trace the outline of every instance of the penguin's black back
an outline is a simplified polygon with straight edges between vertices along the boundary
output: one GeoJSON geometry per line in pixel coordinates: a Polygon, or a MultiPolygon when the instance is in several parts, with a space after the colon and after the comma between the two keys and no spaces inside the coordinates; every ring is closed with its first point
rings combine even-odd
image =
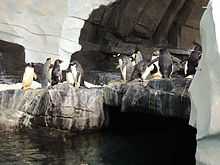
{"type": "Polygon", "coordinates": [[[201,58],[202,53],[202,49],[200,45],[196,43],[194,43],[195,47],[194,45],[193,51],[192,51],[188,60],[187,67],[187,71],[186,76],[190,75],[194,75],[196,72],[196,67],[198,67],[199,61],[201,58]]]}
{"type": "Polygon", "coordinates": [[[169,78],[172,72],[172,62],[171,55],[168,50],[164,48],[165,49],[160,49],[159,60],[159,70],[161,73],[163,78],[169,78]]]}
{"type": "Polygon", "coordinates": [[[60,68],[60,60],[56,60],[53,67],[52,72],[51,78],[52,80],[51,84],[52,86],[58,84],[60,82],[62,75],[60,68]]]}

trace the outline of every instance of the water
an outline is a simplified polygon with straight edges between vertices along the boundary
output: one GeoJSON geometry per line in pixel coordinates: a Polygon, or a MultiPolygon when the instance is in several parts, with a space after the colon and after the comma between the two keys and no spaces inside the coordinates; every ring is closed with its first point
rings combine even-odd
{"type": "Polygon", "coordinates": [[[150,165],[161,164],[166,164],[170,165],[175,164],[192,164],[194,156],[191,149],[194,144],[190,142],[189,138],[186,137],[187,135],[186,131],[177,131],[174,129],[156,129],[142,132],[138,132],[133,130],[129,132],[113,131],[94,133],[90,133],[78,135],[71,135],[43,130],[26,131],[13,133],[8,133],[0,132],[0,164],[3,165],[31,165],[29,164],[36,165],[142,165],[146,164],[150,165]]]}
{"type": "Polygon", "coordinates": [[[14,164],[18,165],[29,164],[39,165],[42,164],[53,164],[78,165],[82,164],[97,165],[104,165],[127,164],[136,164],[135,155],[134,157],[132,162],[128,162],[129,154],[129,149],[134,155],[137,151],[132,143],[129,142],[130,137],[125,138],[124,136],[110,133],[100,133],[79,135],[75,135],[71,137],[66,137],[61,134],[55,135],[47,133],[40,131],[31,131],[31,132],[8,134],[1,134],[0,143],[0,164],[5,165],[14,164]]]}

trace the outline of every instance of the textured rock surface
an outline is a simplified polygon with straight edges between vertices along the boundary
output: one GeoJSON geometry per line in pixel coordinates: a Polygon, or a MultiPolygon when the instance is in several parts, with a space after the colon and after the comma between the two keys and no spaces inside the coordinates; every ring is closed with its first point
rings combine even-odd
{"type": "MultiPolygon", "coordinates": [[[[132,52],[137,45],[141,49],[162,44],[174,46],[177,46],[177,41],[178,33],[175,23],[176,19],[183,16],[182,22],[178,26],[179,29],[184,23],[183,19],[187,19],[188,15],[184,14],[182,10],[190,10],[193,5],[191,2],[189,6],[183,6],[189,1],[185,0],[177,1],[179,0],[138,0],[140,1],[132,0],[119,0],[107,6],[102,6],[92,12],[88,20],[85,24],[81,32],[80,39],[80,43],[84,51],[96,48],[99,52],[100,51],[107,53],[123,53],[127,54],[132,52]]],[[[148,52],[146,52],[143,49],[144,54],[148,52]]]]}
{"type": "Polygon", "coordinates": [[[23,91],[19,90],[12,90],[4,91],[0,92],[1,109],[1,125],[8,125],[9,128],[23,127],[46,127],[59,129],[73,131],[87,131],[101,128],[103,124],[104,120],[103,107],[103,102],[102,91],[98,89],[76,89],[67,84],[58,85],[48,90],[46,89],[30,90],[24,93],[23,91]]]}
{"type": "MultiPolygon", "coordinates": [[[[145,49],[162,43],[174,46],[178,46],[180,29],[184,26],[189,14],[191,13],[191,9],[194,5],[191,0],[114,0],[95,0],[91,1],[85,0],[50,0],[46,1],[40,0],[20,1],[14,1],[2,0],[0,27],[0,39],[11,42],[21,44],[25,49],[25,58],[26,62],[39,62],[44,63],[47,57],[56,58],[61,58],[65,62],[61,65],[65,68],[68,64],[71,57],[71,54],[81,49],[86,51],[91,50],[101,51],[105,53],[116,53],[114,52],[129,53],[136,48],[136,44],[145,54],[150,53],[145,49]]],[[[199,13],[203,13],[199,9],[199,13]]],[[[192,24],[189,22],[189,26],[192,24]]]]}
{"type": "Polygon", "coordinates": [[[175,117],[183,119],[187,121],[189,117],[190,105],[190,101],[187,90],[190,82],[189,80],[178,80],[171,80],[173,81],[165,80],[161,80],[145,82],[131,82],[127,84],[120,82],[116,82],[102,88],[81,88],[77,89],[68,84],[59,84],[48,89],[40,89],[30,90],[24,93],[22,90],[8,90],[0,92],[0,126],[7,129],[21,127],[29,127],[33,128],[38,127],[46,127],[71,131],[71,132],[82,131],[87,131],[101,129],[107,122],[106,115],[112,111],[137,113],[154,114],[166,117],[175,117]]]}
{"type": "Polygon", "coordinates": [[[190,111],[190,100],[189,96],[188,89],[190,82],[190,80],[175,79],[171,81],[167,80],[156,80],[142,83],[138,82],[132,82],[128,84],[121,84],[117,83],[112,85],[111,87],[106,87],[104,92],[105,96],[105,105],[112,107],[119,107],[121,112],[142,112],[152,114],[158,114],[163,116],[172,117],[176,117],[181,118],[187,121],[189,119],[190,111]]]}

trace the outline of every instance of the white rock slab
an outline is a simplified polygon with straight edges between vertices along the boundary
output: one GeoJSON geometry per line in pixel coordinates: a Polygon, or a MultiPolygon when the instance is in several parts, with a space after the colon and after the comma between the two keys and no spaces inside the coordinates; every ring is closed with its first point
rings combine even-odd
{"type": "Polygon", "coordinates": [[[215,135],[217,136],[212,136],[208,138],[206,138],[202,140],[198,141],[197,152],[196,157],[197,161],[197,165],[219,165],[220,163],[220,135],[215,135]]]}
{"type": "Polygon", "coordinates": [[[45,62],[46,58],[50,57],[54,60],[58,58],[62,59],[64,62],[61,67],[63,70],[67,67],[72,53],[73,53],[81,49],[79,42],[80,31],[84,24],[83,19],[87,19],[92,11],[97,8],[101,5],[106,5],[115,1],[116,0],[47,0],[1,0],[0,11],[0,40],[3,40],[11,42],[20,44],[25,47],[25,62],[45,62]]]}

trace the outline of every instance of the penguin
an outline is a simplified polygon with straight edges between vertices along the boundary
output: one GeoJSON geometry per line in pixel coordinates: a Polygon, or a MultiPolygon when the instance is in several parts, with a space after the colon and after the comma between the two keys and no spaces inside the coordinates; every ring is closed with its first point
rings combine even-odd
{"type": "Polygon", "coordinates": [[[191,51],[190,55],[185,65],[185,73],[186,77],[193,77],[194,74],[195,76],[196,70],[197,66],[198,68],[199,60],[201,59],[202,53],[202,49],[201,45],[195,42],[193,42],[193,47],[191,51]]]}
{"type": "Polygon", "coordinates": [[[51,64],[49,68],[49,71],[47,77],[48,75],[47,79],[48,77],[48,84],[50,85],[52,82],[52,74],[53,66],[55,65],[51,64]]]}
{"type": "Polygon", "coordinates": [[[62,72],[60,68],[60,64],[62,63],[62,60],[57,59],[56,61],[55,59],[55,62],[53,66],[51,80],[52,78],[51,83],[52,86],[58,84],[60,81],[61,83],[62,77],[62,72]]]}
{"type": "Polygon", "coordinates": [[[144,61],[142,61],[140,62],[134,66],[134,70],[131,77],[132,80],[137,79],[145,80],[147,74],[148,75],[149,74],[147,70],[146,72],[147,67],[147,63],[144,61]]]}
{"type": "Polygon", "coordinates": [[[170,77],[172,73],[173,67],[171,55],[167,49],[165,48],[161,48],[159,51],[159,70],[162,75],[162,78],[170,78],[170,77]]]}
{"type": "Polygon", "coordinates": [[[51,62],[51,58],[47,58],[45,63],[43,67],[42,79],[42,83],[41,83],[43,88],[46,88],[48,85],[49,81],[50,82],[49,78],[50,80],[50,76],[49,73],[50,75],[51,62]]]}
{"type": "Polygon", "coordinates": [[[158,62],[159,58],[157,57],[152,57],[152,59],[150,63],[149,64],[145,64],[145,66],[141,71],[141,79],[142,81],[152,79],[161,79],[162,76],[161,75],[158,68],[158,62]]]}
{"type": "Polygon", "coordinates": [[[133,66],[134,66],[143,61],[143,57],[140,51],[138,50],[136,50],[132,55],[132,62],[133,66]]]}
{"type": "Polygon", "coordinates": [[[133,66],[131,58],[125,55],[121,55],[118,60],[119,64],[117,68],[120,68],[122,79],[126,82],[131,80],[132,74],[134,70],[134,66],[133,66]]]}
{"type": "Polygon", "coordinates": [[[84,86],[84,71],[81,65],[78,61],[75,60],[71,62],[71,70],[73,78],[73,85],[78,88],[81,86],[84,86]]]}
{"type": "Polygon", "coordinates": [[[132,76],[132,80],[135,79],[139,79],[143,81],[149,79],[151,79],[151,75],[150,77],[151,73],[152,75],[156,75],[156,73],[157,73],[158,76],[156,77],[160,78],[160,74],[158,68],[158,62],[159,58],[158,57],[158,53],[157,55],[154,51],[152,55],[151,53],[151,60],[152,61],[148,62],[142,59],[143,60],[139,62],[139,63],[135,65],[134,70],[132,76]],[[150,71],[154,71],[152,70],[158,70],[154,73],[150,71]]]}
{"type": "Polygon", "coordinates": [[[72,63],[70,63],[66,71],[66,79],[67,83],[72,84],[70,85],[74,85],[73,71],[74,71],[72,63]]]}
{"type": "Polygon", "coordinates": [[[23,73],[22,85],[22,89],[25,91],[29,90],[30,88],[31,90],[31,86],[34,79],[35,81],[37,78],[37,76],[34,70],[34,64],[32,63],[28,63],[25,68],[24,75],[23,73]]]}

